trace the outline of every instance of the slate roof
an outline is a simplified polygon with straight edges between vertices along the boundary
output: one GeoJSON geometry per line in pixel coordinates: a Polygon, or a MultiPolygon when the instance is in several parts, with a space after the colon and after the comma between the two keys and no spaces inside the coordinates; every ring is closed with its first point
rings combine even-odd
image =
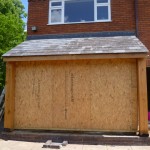
{"type": "Polygon", "coordinates": [[[117,36],[113,37],[100,37],[80,38],[76,38],[56,39],[50,39],[32,40],[26,41],[22,43],[8,52],[3,55],[3,57],[7,57],[26,56],[51,56],[55,55],[55,56],[59,55],[63,55],[84,54],[118,54],[139,53],[146,53],[148,52],[147,48],[143,45],[139,39],[134,36],[117,36]]]}

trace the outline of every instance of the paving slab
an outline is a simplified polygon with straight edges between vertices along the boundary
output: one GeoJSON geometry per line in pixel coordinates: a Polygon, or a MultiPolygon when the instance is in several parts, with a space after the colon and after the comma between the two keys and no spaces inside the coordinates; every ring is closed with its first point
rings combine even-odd
{"type": "Polygon", "coordinates": [[[132,150],[132,147],[130,146],[107,146],[107,150],[132,150]]]}
{"type": "Polygon", "coordinates": [[[41,143],[27,142],[13,141],[0,141],[0,150],[44,150],[42,148],[42,144],[41,143]]]}
{"type": "Polygon", "coordinates": [[[132,146],[132,150],[150,150],[150,146],[132,146]]]}
{"type": "MultiPolygon", "coordinates": [[[[60,150],[150,150],[150,146],[126,146],[110,145],[91,145],[85,144],[87,145],[81,144],[69,144],[66,146],[61,148],[60,150]]],[[[2,140],[0,138],[0,150],[49,150],[52,148],[42,148],[44,143],[34,142],[30,142],[18,141],[6,140],[8,141],[2,140]]],[[[57,149],[51,149],[54,150],[59,150],[57,149]]]]}
{"type": "Polygon", "coordinates": [[[103,145],[84,145],[83,148],[83,150],[107,150],[107,146],[103,145]]]}
{"type": "Polygon", "coordinates": [[[82,144],[69,144],[65,147],[61,148],[61,150],[83,150],[84,145],[82,144]]]}

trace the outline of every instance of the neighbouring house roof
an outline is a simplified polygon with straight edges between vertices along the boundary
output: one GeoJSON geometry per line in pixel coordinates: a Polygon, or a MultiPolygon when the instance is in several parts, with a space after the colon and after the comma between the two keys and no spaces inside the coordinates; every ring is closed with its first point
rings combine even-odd
{"type": "Polygon", "coordinates": [[[3,55],[4,58],[14,57],[29,56],[49,56],[68,55],[72,55],[93,54],[122,54],[143,53],[147,53],[148,51],[147,49],[142,43],[139,39],[134,36],[115,36],[113,37],[100,37],[80,38],[76,38],[56,39],[50,39],[32,40],[26,41],[22,43],[16,47],[12,49],[3,55]]]}

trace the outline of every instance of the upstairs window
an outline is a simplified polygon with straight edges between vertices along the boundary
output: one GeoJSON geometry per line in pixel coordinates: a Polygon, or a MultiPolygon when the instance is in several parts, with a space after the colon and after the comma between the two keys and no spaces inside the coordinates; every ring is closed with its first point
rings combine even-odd
{"type": "Polygon", "coordinates": [[[110,2],[110,0],[50,0],[49,7],[49,24],[65,24],[74,23],[99,22],[104,22],[111,21],[110,2]]]}

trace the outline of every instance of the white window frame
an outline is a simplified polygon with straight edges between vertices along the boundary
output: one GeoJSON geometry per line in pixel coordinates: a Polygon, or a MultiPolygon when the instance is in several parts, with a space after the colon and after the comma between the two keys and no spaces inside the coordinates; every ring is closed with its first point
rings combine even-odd
{"type": "Polygon", "coordinates": [[[49,7],[49,23],[52,24],[65,24],[63,23],[64,21],[64,0],[50,0],[49,7]],[[61,16],[61,22],[59,22],[51,23],[51,17],[52,19],[51,14],[52,9],[53,10],[57,10],[60,9],[62,13],[61,16]],[[55,6],[51,7],[51,4],[54,2],[60,2],[63,4],[60,6],[55,6]]]}
{"type": "Polygon", "coordinates": [[[111,2],[110,1],[112,0],[108,0],[108,2],[106,3],[97,3],[97,0],[94,0],[94,8],[95,6],[94,11],[94,18],[95,22],[104,22],[111,21],[111,2]],[[97,17],[97,9],[98,7],[102,7],[103,6],[107,6],[108,8],[108,19],[98,20],[97,17]]]}
{"type": "Polygon", "coordinates": [[[97,3],[97,0],[93,0],[94,2],[94,21],[78,22],[67,22],[65,23],[64,20],[65,4],[64,6],[65,2],[66,1],[70,1],[72,0],[49,0],[49,14],[48,25],[64,24],[70,24],[84,23],[88,23],[101,22],[110,22],[111,20],[111,0],[108,0],[108,3],[97,3]],[[97,7],[101,7],[104,6],[108,6],[108,19],[100,20],[97,19],[97,7]],[[56,9],[61,9],[62,14],[61,15],[61,22],[56,22],[52,23],[51,20],[51,11],[54,10],[58,10],[56,9]],[[51,4],[54,2],[60,2],[63,4],[60,6],[52,6],[51,8],[51,4]]]}

